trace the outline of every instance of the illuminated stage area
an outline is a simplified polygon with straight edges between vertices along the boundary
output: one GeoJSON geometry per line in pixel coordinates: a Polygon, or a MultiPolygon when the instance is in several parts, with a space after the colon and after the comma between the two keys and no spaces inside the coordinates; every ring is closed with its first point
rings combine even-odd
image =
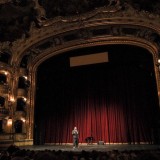
{"type": "Polygon", "coordinates": [[[116,150],[121,151],[127,151],[144,150],[155,150],[160,149],[160,146],[158,145],[140,144],[142,145],[137,144],[133,145],[127,144],[109,144],[99,145],[95,144],[89,145],[82,145],[80,144],[78,148],[74,149],[72,145],[68,144],[64,145],[42,145],[26,146],[22,146],[20,147],[21,149],[41,151],[39,150],[51,150],[60,151],[58,150],[65,151],[69,151],[78,152],[85,151],[89,152],[96,151],[103,152],[116,150]]]}
{"type": "Polygon", "coordinates": [[[65,144],[72,143],[72,136],[71,132],[74,126],[77,126],[79,133],[79,143],[81,144],[85,143],[86,137],[94,137],[94,144],[101,140],[108,144],[156,144],[159,142],[158,131],[158,115],[159,111],[158,102],[158,96],[156,90],[156,84],[152,56],[148,51],[139,47],[128,45],[123,46],[121,45],[112,45],[110,46],[95,47],[75,50],[75,51],[53,57],[44,62],[38,67],[37,74],[37,88],[35,106],[34,129],[34,145],[53,144],[65,144]],[[94,56],[100,55],[96,53],[103,53],[106,61],[102,63],[95,63],[94,56]],[[90,65],[86,65],[77,63],[77,59],[80,63],[84,58],[86,63],[90,65]],[[76,62],[76,64],[71,65],[69,60],[76,62]],[[91,56],[94,63],[91,65],[91,56]]]}

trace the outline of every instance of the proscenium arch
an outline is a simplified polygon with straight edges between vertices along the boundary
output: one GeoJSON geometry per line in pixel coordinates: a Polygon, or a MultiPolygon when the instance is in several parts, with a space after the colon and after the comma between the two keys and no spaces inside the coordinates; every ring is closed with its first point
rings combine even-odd
{"type": "Polygon", "coordinates": [[[155,65],[158,59],[158,49],[151,43],[143,39],[136,39],[138,38],[133,39],[124,37],[117,37],[115,38],[96,38],[96,40],[88,40],[88,42],[83,44],[73,44],[69,46],[60,48],[59,50],[54,50],[54,49],[44,52],[40,55],[35,58],[30,64],[29,69],[33,71],[31,72],[35,72],[38,66],[46,60],[52,57],[53,56],[60,54],[77,49],[91,47],[95,46],[110,45],[132,45],[140,47],[145,49],[149,51],[152,55],[154,60],[154,63],[155,65]]]}
{"type": "Polygon", "coordinates": [[[68,47],[63,47],[62,45],[62,48],[58,50],[51,49],[51,50],[44,52],[40,55],[35,58],[29,66],[29,69],[33,79],[34,80],[38,66],[46,60],[52,57],[53,56],[60,54],[77,49],[91,47],[95,46],[112,45],[132,45],[140,47],[145,49],[148,50],[149,53],[152,54],[153,57],[154,69],[156,75],[157,89],[158,91],[159,87],[159,78],[158,65],[157,67],[158,61],[158,50],[155,45],[143,39],[136,39],[138,38],[133,39],[124,37],[119,37],[115,38],[107,39],[101,38],[95,40],[91,40],[84,44],[76,45],[74,45],[74,44],[68,47]]]}
{"type": "Polygon", "coordinates": [[[35,101],[36,91],[36,78],[37,70],[38,66],[44,62],[46,60],[56,55],[62,54],[66,54],[64,53],[70,51],[77,49],[83,48],[96,46],[111,45],[130,45],[140,47],[146,49],[144,50],[148,50],[149,53],[152,54],[153,60],[154,68],[156,79],[157,87],[157,91],[159,91],[159,75],[157,63],[158,59],[158,50],[155,45],[143,39],[133,38],[119,37],[113,38],[113,37],[110,39],[106,39],[102,38],[89,40],[88,42],[84,44],[77,45],[72,44],[72,45],[67,47],[63,46],[62,47],[62,48],[58,50],[54,50],[54,48],[48,51],[44,52],[40,55],[35,58],[29,65],[29,69],[31,81],[31,85],[32,91],[30,91],[30,106],[31,110],[29,114],[30,118],[28,137],[29,138],[33,138],[33,134],[34,114],[35,101]]]}
{"type": "MultiPolygon", "coordinates": [[[[12,51],[13,53],[11,61],[12,70],[18,77],[21,75],[17,68],[21,68],[20,64],[23,57],[27,55],[29,59],[25,69],[27,70],[28,78],[30,82],[30,86],[28,90],[27,99],[26,130],[28,131],[25,139],[33,140],[34,114],[35,100],[36,92],[35,94],[36,82],[36,74],[38,66],[46,60],[56,55],[63,54],[63,53],[77,49],[95,46],[110,45],[114,45],[118,44],[123,45],[132,45],[137,46],[143,48],[147,50],[152,54],[155,74],[156,78],[157,85],[157,89],[160,98],[160,80],[158,66],[158,62],[160,50],[160,40],[157,41],[151,36],[155,33],[159,40],[160,38],[160,32],[159,28],[160,24],[159,17],[149,14],[145,12],[138,12],[133,9],[128,7],[124,10],[111,10],[105,7],[83,15],[72,17],[58,17],[54,19],[48,20],[39,29],[35,28],[31,28],[30,37],[22,39],[14,43],[13,44],[12,51]],[[39,50],[40,48],[39,46],[50,40],[55,40],[58,36],[62,42],[44,49],[37,52],[32,51],[32,49],[39,50]],[[97,31],[100,31],[100,29],[107,31],[100,34],[93,34],[97,31]],[[67,35],[71,37],[73,36],[77,36],[75,39],[65,39],[67,35]],[[82,32],[82,37],[76,35],[82,32]],[[87,36],[84,34],[88,34],[87,36]]],[[[16,88],[18,81],[15,79],[13,82],[12,90],[15,98],[17,94],[16,88]]]]}

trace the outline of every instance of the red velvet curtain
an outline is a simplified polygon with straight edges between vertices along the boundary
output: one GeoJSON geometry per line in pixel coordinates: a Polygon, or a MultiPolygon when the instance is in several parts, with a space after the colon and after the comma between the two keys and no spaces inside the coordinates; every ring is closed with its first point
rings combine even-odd
{"type": "Polygon", "coordinates": [[[155,122],[155,117],[157,106],[155,99],[153,97],[155,91],[150,74],[133,66],[128,67],[122,66],[113,67],[113,66],[102,65],[98,67],[94,66],[86,68],[72,69],[68,74],[64,74],[61,82],[55,84],[52,95],[52,105],[49,105],[49,110],[44,113],[44,125],[43,127],[44,131],[45,143],[68,143],[72,142],[72,137],[71,132],[74,126],[77,126],[79,133],[79,142],[85,142],[85,138],[89,136],[93,136],[96,142],[101,140],[107,143],[124,143],[147,142],[151,143],[153,140],[153,129],[155,122]],[[58,93],[57,90],[61,90],[58,93]]]}
{"type": "Polygon", "coordinates": [[[43,82],[37,92],[39,98],[37,101],[35,113],[35,141],[41,141],[44,143],[72,143],[72,137],[71,132],[74,126],[77,126],[79,133],[79,142],[81,143],[85,142],[85,138],[89,136],[94,136],[94,142],[103,141],[106,143],[138,143],[143,142],[152,143],[154,140],[154,130],[157,124],[159,109],[158,104],[158,100],[155,77],[152,63],[150,64],[136,63],[132,64],[128,59],[127,63],[115,61],[107,63],[87,66],[83,66],[71,68],[66,67],[64,63],[61,67],[59,61],[54,62],[56,68],[52,67],[52,72],[45,70],[46,77],[41,77],[41,81],[43,82]],[[43,94],[38,94],[39,93],[45,93],[43,94]]]}

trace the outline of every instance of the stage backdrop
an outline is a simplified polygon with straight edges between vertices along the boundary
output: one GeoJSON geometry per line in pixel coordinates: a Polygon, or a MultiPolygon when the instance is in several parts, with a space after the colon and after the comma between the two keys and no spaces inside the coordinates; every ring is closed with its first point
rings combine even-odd
{"type": "Polygon", "coordinates": [[[155,137],[154,133],[157,128],[158,114],[158,100],[152,55],[145,50],[132,46],[118,46],[103,47],[103,49],[92,49],[92,52],[108,51],[109,62],[105,63],[82,66],[70,67],[69,64],[69,57],[81,53],[88,53],[90,49],[75,51],[71,54],[69,53],[52,58],[39,67],[37,77],[37,84],[35,116],[34,140],[35,144],[52,143],[72,143],[72,137],[71,133],[74,126],[77,126],[79,133],[79,142],[81,143],[85,142],[85,137],[94,136],[94,142],[103,141],[106,143],[137,143],[144,142],[151,143],[154,141],[155,137]]]}

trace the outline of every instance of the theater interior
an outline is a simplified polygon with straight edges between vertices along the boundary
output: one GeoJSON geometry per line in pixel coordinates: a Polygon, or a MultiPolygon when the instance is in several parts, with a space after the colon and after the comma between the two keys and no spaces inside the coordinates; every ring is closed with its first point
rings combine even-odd
{"type": "Polygon", "coordinates": [[[62,0],[1,0],[0,3],[0,148],[5,148],[13,144],[19,147],[35,149],[42,149],[72,150],[72,129],[77,126],[79,133],[79,139],[80,151],[124,149],[130,148],[149,149],[159,148],[160,140],[160,44],[160,0],[139,0],[70,0],[66,1],[62,0]]]}

